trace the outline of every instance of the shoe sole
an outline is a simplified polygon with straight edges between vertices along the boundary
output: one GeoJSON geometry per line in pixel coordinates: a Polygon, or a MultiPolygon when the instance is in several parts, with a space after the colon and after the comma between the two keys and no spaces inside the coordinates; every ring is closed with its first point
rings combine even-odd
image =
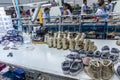
{"type": "Polygon", "coordinates": [[[69,74],[71,72],[67,71],[63,71],[64,74],[69,74]]]}
{"type": "Polygon", "coordinates": [[[70,75],[75,76],[79,74],[83,69],[82,69],[78,70],[78,71],[74,73],[70,72],[70,75]]]}

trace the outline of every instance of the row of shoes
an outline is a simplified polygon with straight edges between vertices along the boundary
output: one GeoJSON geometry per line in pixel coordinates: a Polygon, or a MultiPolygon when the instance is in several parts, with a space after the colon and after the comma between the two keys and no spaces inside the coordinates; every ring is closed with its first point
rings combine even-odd
{"type": "Polygon", "coordinates": [[[113,61],[115,64],[118,60],[119,56],[119,51],[120,53],[119,49],[115,48],[113,48],[110,50],[111,49],[107,46],[105,46],[100,50],[102,51],[95,50],[97,51],[91,51],[79,50],[81,51],[74,50],[70,52],[72,53],[68,55],[67,58],[72,59],[73,59],[73,54],[79,54],[81,58],[85,58],[88,57],[89,58],[101,60],[102,59],[107,59],[113,61]]]}
{"type": "Polygon", "coordinates": [[[82,50],[83,49],[87,51],[91,50],[94,51],[98,48],[97,47],[94,43],[93,41],[87,40],[85,39],[86,35],[83,33],[78,33],[80,32],[75,33],[71,32],[58,32],[54,33],[50,33],[46,34],[44,38],[44,42],[47,43],[50,48],[54,47],[52,48],[54,48],[66,50],[68,49],[71,50],[82,50]]]}

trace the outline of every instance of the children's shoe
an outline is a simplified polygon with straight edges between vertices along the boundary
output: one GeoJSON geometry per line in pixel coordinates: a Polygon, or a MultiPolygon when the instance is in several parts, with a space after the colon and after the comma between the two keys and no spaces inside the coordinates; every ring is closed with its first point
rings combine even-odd
{"type": "Polygon", "coordinates": [[[100,76],[101,66],[100,62],[97,60],[90,60],[89,65],[87,67],[86,65],[84,69],[86,74],[94,80],[100,80],[100,76]]]}
{"type": "Polygon", "coordinates": [[[96,58],[100,58],[101,56],[101,52],[100,51],[96,51],[94,54],[95,59],[96,58]]]}
{"type": "Polygon", "coordinates": [[[79,74],[83,69],[83,63],[81,62],[74,62],[71,64],[70,71],[70,75],[75,76],[79,74]]]}
{"type": "Polygon", "coordinates": [[[101,62],[102,65],[101,70],[101,78],[104,80],[110,80],[111,78],[114,74],[114,65],[111,60],[104,60],[102,61],[101,62]]]}
{"type": "Polygon", "coordinates": [[[71,62],[69,61],[64,61],[62,64],[62,69],[64,74],[69,74],[70,70],[71,62]]]}
{"type": "Polygon", "coordinates": [[[94,52],[92,51],[88,51],[86,54],[87,57],[94,57],[94,52]]]}
{"type": "Polygon", "coordinates": [[[79,53],[81,57],[85,57],[87,52],[88,51],[82,50],[80,50],[79,53]]]}
{"type": "Polygon", "coordinates": [[[105,51],[110,51],[109,45],[108,47],[107,45],[101,48],[103,49],[100,50],[105,51]]]}
{"type": "Polygon", "coordinates": [[[108,59],[110,55],[110,53],[108,52],[102,52],[101,55],[101,59],[108,59]]]}
{"type": "Polygon", "coordinates": [[[79,54],[75,54],[77,55],[74,55],[74,61],[77,62],[82,62],[82,59],[79,54]]]}
{"type": "Polygon", "coordinates": [[[69,61],[74,61],[74,58],[75,60],[74,54],[70,54],[66,56],[66,60],[69,61]]]}
{"type": "Polygon", "coordinates": [[[112,48],[111,50],[111,54],[115,55],[119,55],[120,50],[116,48],[112,48]]]}
{"type": "Polygon", "coordinates": [[[113,62],[117,62],[119,56],[115,55],[110,55],[108,59],[112,61],[113,62]]]}

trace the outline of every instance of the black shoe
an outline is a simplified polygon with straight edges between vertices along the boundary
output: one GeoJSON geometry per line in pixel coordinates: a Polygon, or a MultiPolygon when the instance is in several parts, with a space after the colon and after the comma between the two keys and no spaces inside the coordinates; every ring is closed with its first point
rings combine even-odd
{"type": "Polygon", "coordinates": [[[64,61],[62,64],[62,70],[64,74],[69,74],[70,70],[71,62],[69,61],[64,61]]]}
{"type": "Polygon", "coordinates": [[[96,51],[94,54],[95,59],[96,58],[100,58],[101,56],[101,52],[100,51],[96,51]]]}
{"type": "Polygon", "coordinates": [[[73,76],[75,76],[79,74],[83,69],[83,63],[82,62],[78,63],[80,62],[73,62],[71,65],[70,70],[70,74],[73,76]]]}
{"type": "Polygon", "coordinates": [[[92,51],[88,51],[86,54],[87,57],[94,57],[94,52],[92,51]]]}
{"type": "Polygon", "coordinates": [[[101,48],[103,49],[100,50],[105,51],[110,51],[109,45],[108,47],[107,45],[101,48]]]}

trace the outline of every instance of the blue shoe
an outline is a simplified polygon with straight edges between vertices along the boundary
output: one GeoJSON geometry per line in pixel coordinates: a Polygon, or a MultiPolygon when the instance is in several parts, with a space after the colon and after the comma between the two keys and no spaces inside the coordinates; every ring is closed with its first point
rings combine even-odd
{"type": "Polygon", "coordinates": [[[88,51],[86,54],[87,57],[94,57],[94,52],[92,51],[88,51]]]}
{"type": "Polygon", "coordinates": [[[116,54],[120,55],[119,54],[120,50],[116,48],[112,48],[111,51],[111,53],[116,54]]]}
{"type": "Polygon", "coordinates": [[[74,61],[75,57],[74,54],[70,54],[66,56],[66,60],[69,61],[74,61]]]}
{"type": "Polygon", "coordinates": [[[80,50],[79,53],[81,57],[86,57],[86,55],[87,51],[83,50],[80,50]]]}
{"type": "Polygon", "coordinates": [[[101,48],[103,49],[100,50],[105,51],[110,51],[109,45],[108,47],[107,45],[101,48]]]}
{"type": "Polygon", "coordinates": [[[79,54],[75,54],[77,55],[74,55],[74,61],[77,62],[82,62],[82,59],[79,54]]]}
{"type": "Polygon", "coordinates": [[[110,55],[110,53],[108,52],[104,53],[106,52],[102,52],[101,55],[101,59],[108,59],[110,55]]]}
{"type": "Polygon", "coordinates": [[[70,61],[64,61],[62,64],[62,70],[64,74],[69,74],[70,73],[70,69],[71,63],[70,61]]]}
{"type": "Polygon", "coordinates": [[[83,69],[83,63],[81,62],[82,63],[77,62],[73,62],[71,65],[70,70],[70,75],[75,76],[79,74],[83,69]]]}
{"type": "Polygon", "coordinates": [[[117,62],[119,56],[114,55],[110,55],[108,59],[109,59],[114,62],[117,62]]]}
{"type": "Polygon", "coordinates": [[[101,52],[100,51],[96,51],[94,54],[95,59],[96,58],[100,58],[101,56],[101,52]]]}

